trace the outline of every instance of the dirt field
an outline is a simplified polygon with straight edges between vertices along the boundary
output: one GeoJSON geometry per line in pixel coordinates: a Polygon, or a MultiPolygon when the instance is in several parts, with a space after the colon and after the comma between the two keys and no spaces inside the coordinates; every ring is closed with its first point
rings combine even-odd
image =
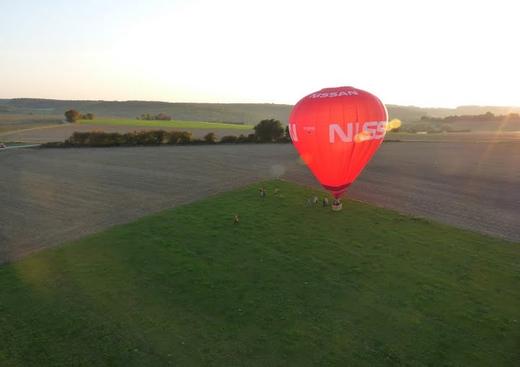
{"type": "Polygon", "coordinates": [[[36,128],[40,128],[50,126],[59,126],[63,118],[62,116],[48,115],[13,114],[0,113],[0,141],[3,141],[2,137],[4,134],[9,135],[9,133],[13,132],[17,130],[23,130],[36,128]]]}
{"type": "MultiPolygon", "coordinates": [[[[168,147],[51,149],[23,149],[0,152],[0,164],[2,175],[0,182],[0,261],[8,261],[43,247],[54,245],[89,234],[119,223],[124,223],[154,212],[259,180],[279,176],[305,184],[317,185],[305,166],[300,164],[291,144],[275,145],[236,145],[168,147]]],[[[479,144],[475,143],[408,143],[386,143],[348,193],[351,197],[451,224],[506,238],[520,242],[520,143],[479,144]]]]}

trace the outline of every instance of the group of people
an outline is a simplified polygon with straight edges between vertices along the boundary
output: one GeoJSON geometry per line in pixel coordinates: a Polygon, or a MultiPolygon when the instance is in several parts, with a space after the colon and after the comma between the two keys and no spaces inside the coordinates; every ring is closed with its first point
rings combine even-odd
{"type": "MultiPolygon", "coordinates": [[[[320,203],[320,199],[316,196],[312,197],[314,198],[308,198],[307,201],[307,206],[312,206],[312,205],[316,206],[320,203]]],[[[327,197],[323,197],[321,201],[321,203],[323,207],[327,207],[330,205],[329,200],[327,197]]]]}
{"type": "MultiPolygon", "coordinates": [[[[316,196],[307,199],[307,206],[309,207],[314,205],[315,206],[319,205],[320,201],[320,199],[316,196]]],[[[324,197],[321,199],[321,203],[323,207],[327,207],[331,205],[330,204],[328,197],[324,197]]],[[[259,195],[261,198],[265,198],[267,196],[267,192],[265,188],[261,187],[260,189],[259,187],[259,195]]],[[[336,207],[341,206],[341,201],[338,199],[334,199],[332,202],[332,206],[333,210],[336,207]]],[[[239,216],[238,214],[234,214],[234,224],[239,224],[240,220],[239,216]]],[[[279,189],[275,187],[274,191],[274,195],[278,195],[279,193],[279,189]]]]}
{"type": "MultiPolygon", "coordinates": [[[[320,199],[316,196],[312,198],[307,199],[307,206],[317,205],[320,203],[320,199]]],[[[321,201],[323,207],[327,207],[331,205],[330,204],[328,197],[323,197],[321,201]]],[[[259,190],[259,194],[261,198],[265,198],[267,194],[267,191],[262,186],[259,190]]],[[[332,202],[332,206],[337,206],[341,204],[341,201],[338,199],[334,199],[332,202]]],[[[279,194],[279,189],[275,187],[274,194],[275,195],[279,194]]]]}
{"type": "MultiPolygon", "coordinates": [[[[320,201],[320,199],[316,196],[312,197],[314,198],[308,198],[307,201],[307,206],[309,207],[314,205],[315,206],[319,205],[320,201]]],[[[332,202],[332,207],[333,209],[337,209],[341,207],[341,201],[338,199],[334,199],[332,202]]],[[[321,199],[321,203],[323,207],[327,207],[331,205],[330,204],[328,197],[324,197],[321,199]]]]}

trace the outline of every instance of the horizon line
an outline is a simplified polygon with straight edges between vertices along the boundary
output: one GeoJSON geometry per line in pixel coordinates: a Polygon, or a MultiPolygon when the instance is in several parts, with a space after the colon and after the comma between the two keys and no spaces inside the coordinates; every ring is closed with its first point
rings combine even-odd
{"type": "MultiPolygon", "coordinates": [[[[19,100],[23,99],[28,100],[45,100],[54,101],[97,102],[149,102],[173,104],[243,104],[241,105],[252,104],[277,105],[293,106],[296,104],[272,102],[192,102],[176,102],[160,100],[134,99],[130,99],[126,100],[122,99],[77,99],[73,98],[71,99],[53,98],[31,97],[7,97],[9,98],[0,97],[0,100],[19,100]]],[[[520,108],[520,105],[497,105],[487,104],[483,105],[477,104],[463,104],[452,107],[440,106],[430,106],[409,104],[387,103],[383,103],[387,106],[414,107],[428,109],[455,109],[463,107],[482,107],[505,108],[520,108]]]]}

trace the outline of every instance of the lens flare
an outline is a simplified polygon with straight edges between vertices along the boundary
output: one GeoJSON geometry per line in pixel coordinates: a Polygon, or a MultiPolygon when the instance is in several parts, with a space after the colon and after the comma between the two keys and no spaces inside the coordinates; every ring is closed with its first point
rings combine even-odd
{"type": "Polygon", "coordinates": [[[387,132],[400,128],[402,124],[401,120],[395,118],[390,121],[389,122],[386,127],[387,132]]]}

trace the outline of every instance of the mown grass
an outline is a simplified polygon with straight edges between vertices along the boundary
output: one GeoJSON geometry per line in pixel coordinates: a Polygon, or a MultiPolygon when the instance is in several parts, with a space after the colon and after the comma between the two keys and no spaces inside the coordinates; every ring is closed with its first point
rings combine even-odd
{"type": "Polygon", "coordinates": [[[152,120],[122,119],[117,119],[97,118],[93,120],[80,120],[79,124],[98,125],[112,125],[121,126],[158,127],[168,128],[189,129],[213,129],[217,130],[222,129],[252,130],[253,125],[243,124],[221,123],[214,122],[192,121],[173,120],[169,121],[152,120]]]}
{"type": "Polygon", "coordinates": [[[346,201],[342,212],[333,212],[328,208],[305,206],[306,199],[318,192],[281,181],[263,183],[269,195],[263,199],[258,196],[259,184],[167,211],[93,235],[67,245],[44,251],[0,269],[0,366],[301,366],[519,366],[520,356],[520,245],[399,214],[358,202],[346,201]],[[240,215],[240,224],[233,225],[233,214],[240,215]]]}

